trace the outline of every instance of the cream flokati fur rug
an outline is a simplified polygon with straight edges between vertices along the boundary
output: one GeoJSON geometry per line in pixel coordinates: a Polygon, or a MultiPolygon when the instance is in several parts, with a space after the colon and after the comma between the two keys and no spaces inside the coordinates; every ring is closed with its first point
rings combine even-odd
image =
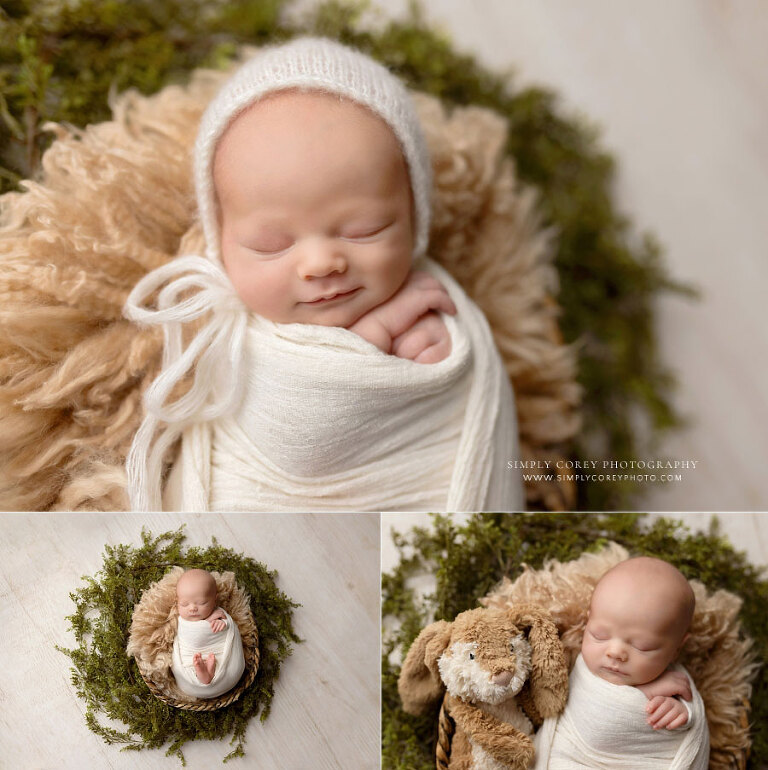
{"type": "MultiPolygon", "coordinates": [[[[696,607],[689,637],[678,660],[691,676],[703,699],[710,735],[710,770],[730,770],[744,765],[734,763],[734,759],[748,752],[750,744],[746,705],[752,692],[750,682],[756,669],[750,641],[742,635],[738,616],[742,602],[737,596],[722,589],[710,594],[702,583],[692,579],[690,583],[696,597],[696,607]]],[[[553,561],[540,570],[527,570],[513,582],[506,579],[480,602],[485,606],[502,607],[509,603],[527,603],[538,604],[548,609],[560,633],[571,667],[579,653],[591,595],[597,580],[611,567],[628,558],[629,553],[623,548],[613,543],[597,554],[583,554],[579,559],[564,563],[553,561]]]]}
{"type": "MultiPolygon", "coordinates": [[[[163,341],[155,330],[139,329],[121,316],[128,293],[145,273],[178,255],[199,253],[202,246],[192,189],[191,154],[200,114],[227,74],[198,70],[187,87],[170,86],[151,98],[128,92],[113,102],[114,120],[80,130],[63,126],[49,126],[58,137],[44,157],[41,181],[26,183],[26,192],[0,198],[0,496],[0,509],[124,509],[127,505],[123,462],[143,414],[141,396],[158,371],[163,341]]],[[[575,351],[563,345],[557,328],[557,276],[550,257],[550,234],[541,228],[532,191],[519,188],[511,161],[503,156],[507,126],[498,116],[477,108],[456,109],[450,116],[432,97],[417,95],[417,104],[432,155],[435,183],[430,255],[449,271],[486,314],[515,391],[523,459],[558,459],[579,427],[575,351]]],[[[573,488],[545,482],[527,486],[528,503],[555,509],[572,507],[573,488]]]]}

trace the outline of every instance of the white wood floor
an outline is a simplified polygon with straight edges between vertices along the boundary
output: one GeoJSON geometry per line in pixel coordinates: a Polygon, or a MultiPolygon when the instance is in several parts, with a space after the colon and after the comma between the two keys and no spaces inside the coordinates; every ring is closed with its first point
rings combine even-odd
{"type": "Polygon", "coordinates": [[[107,745],[87,729],[83,717],[84,708],[69,680],[69,659],[54,649],[55,643],[69,648],[75,643],[64,618],[75,609],[67,594],[81,585],[80,577],[99,570],[104,544],[138,543],[142,524],[156,534],[186,524],[188,545],[207,546],[214,535],[221,544],[240,550],[278,571],[278,586],[302,606],[295,611],[295,629],[304,640],[284,664],[277,685],[271,713],[265,724],[253,720],[247,732],[246,757],[220,764],[229,749],[227,742],[192,742],[184,750],[190,770],[225,767],[267,770],[371,770],[379,767],[379,518],[377,514],[275,514],[198,515],[60,514],[3,514],[0,518],[0,624],[2,628],[4,672],[0,680],[0,767],[18,770],[136,770],[180,767],[178,760],[165,757],[163,749],[128,753],[107,745]]]}

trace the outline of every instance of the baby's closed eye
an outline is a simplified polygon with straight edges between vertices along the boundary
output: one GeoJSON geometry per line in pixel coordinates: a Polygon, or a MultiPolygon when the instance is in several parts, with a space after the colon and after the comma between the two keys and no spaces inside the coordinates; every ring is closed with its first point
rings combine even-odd
{"type": "Polygon", "coordinates": [[[265,230],[259,232],[254,236],[244,240],[242,245],[249,250],[259,254],[271,256],[285,252],[292,247],[294,243],[294,239],[287,233],[277,231],[265,230]]]}
{"type": "Polygon", "coordinates": [[[344,240],[355,241],[364,241],[369,239],[373,239],[387,230],[394,224],[394,220],[354,223],[346,226],[341,229],[338,236],[344,240]]]}

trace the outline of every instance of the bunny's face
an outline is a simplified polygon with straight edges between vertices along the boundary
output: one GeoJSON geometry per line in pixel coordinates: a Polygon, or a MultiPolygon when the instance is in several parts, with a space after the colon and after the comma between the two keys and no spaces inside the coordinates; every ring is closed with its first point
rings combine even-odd
{"type": "Polygon", "coordinates": [[[462,615],[455,622],[450,642],[438,661],[439,673],[449,693],[468,701],[498,704],[514,696],[520,691],[528,677],[531,669],[531,646],[520,630],[509,620],[499,615],[488,622],[472,617],[472,623],[461,623],[462,615]]]}
{"type": "Polygon", "coordinates": [[[500,608],[477,608],[461,612],[452,622],[437,620],[422,630],[411,646],[402,667],[398,687],[406,711],[413,714],[428,714],[445,692],[465,702],[498,706],[512,700],[524,686],[529,687],[528,696],[529,706],[538,717],[555,716],[564,706],[568,689],[568,670],[556,627],[547,613],[535,605],[518,604],[500,608]]]}

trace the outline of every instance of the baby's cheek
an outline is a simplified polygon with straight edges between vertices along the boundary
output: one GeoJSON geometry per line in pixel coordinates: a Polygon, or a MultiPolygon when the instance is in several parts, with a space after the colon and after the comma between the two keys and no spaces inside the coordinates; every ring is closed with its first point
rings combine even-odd
{"type": "Polygon", "coordinates": [[[249,309],[270,320],[281,321],[281,307],[290,296],[288,284],[284,274],[285,270],[282,266],[275,264],[280,260],[268,260],[261,262],[254,257],[232,261],[227,271],[231,282],[239,297],[249,309]]]}

